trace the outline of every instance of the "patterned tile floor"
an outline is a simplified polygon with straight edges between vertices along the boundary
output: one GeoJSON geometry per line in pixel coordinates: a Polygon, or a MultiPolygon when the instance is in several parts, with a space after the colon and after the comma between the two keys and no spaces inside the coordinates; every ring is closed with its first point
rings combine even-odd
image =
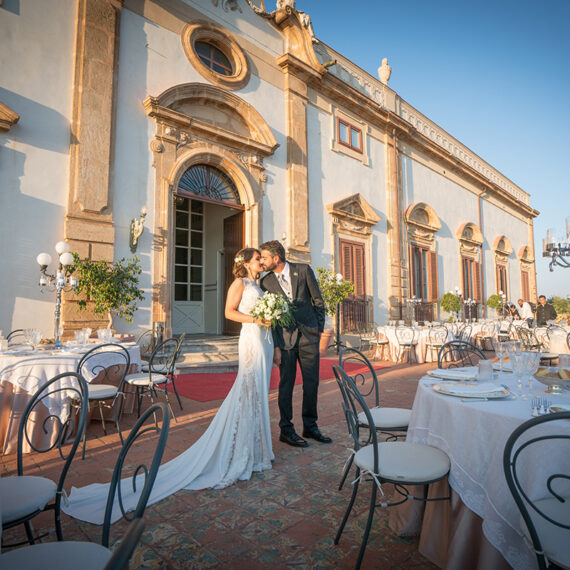
{"type": "MultiPolygon", "coordinates": [[[[269,393],[275,460],[272,470],[256,474],[248,481],[243,481],[223,490],[181,491],[148,508],[145,513],[146,530],[131,562],[131,568],[229,568],[253,570],[260,568],[353,568],[356,560],[368,508],[368,492],[361,492],[339,544],[335,547],[333,539],[347,503],[351,488],[348,484],[339,492],[337,487],[350,443],[341,409],[339,392],[335,379],[321,382],[319,393],[319,427],[335,441],[328,446],[314,442],[306,449],[293,448],[278,441],[277,391],[269,393]]],[[[417,552],[417,539],[397,537],[388,527],[388,513],[378,508],[362,567],[387,569],[406,568],[435,568],[417,552]]],[[[89,425],[88,452],[85,460],[75,459],[67,479],[67,487],[109,481],[119,446],[119,438],[114,432],[104,437],[98,422],[89,425]]],[[[192,444],[203,432],[222,401],[200,403],[184,398],[182,411],[174,407],[179,420],[172,423],[164,461],[171,459],[192,444]]],[[[378,373],[385,406],[411,407],[418,380],[432,365],[394,365],[386,363],[390,367],[378,373]]],[[[100,541],[101,528],[63,516],[65,539],[100,541]]],[[[37,457],[28,456],[29,473],[50,475],[58,465],[50,454],[37,457]]],[[[16,466],[14,454],[0,458],[2,476],[13,474],[16,466]]],[[[34,524],[36,529],[50,528],[53,518],[42,514],[34,524]]],[[[294,395],[295,417],[300,418],[301,389],[298,385],[294,395]]],[[[23,538],[22,529],[12,529],[3,534],[7,541],[23,538]]],[[[127,523],[121,522],[113,526],[112,537],[117,540],[123,534],[127,523]]],[[[128,415],[124,427],[126,431],[134,419],[128,415]]]]}

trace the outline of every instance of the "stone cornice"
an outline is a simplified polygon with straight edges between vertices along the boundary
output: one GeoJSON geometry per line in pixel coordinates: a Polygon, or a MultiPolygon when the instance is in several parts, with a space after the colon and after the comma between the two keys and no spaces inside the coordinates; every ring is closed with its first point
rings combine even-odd
{"type": "Polygon", "coordinates": [[[278,66],[284,71],[291,73],[302,80],[309,85],[314,85],[321,80],[325,72],[323,67],[322,71],[312,67],[291,53],[286,53],[278,58],[277,61],[278,66]]]}
{"type": "Polygon", "coordinates": [[[271,156],[279,145],[273,137],[273,144],[267,144],[266,142],[243,136],[196,118],[187,115],[181,112],[170,109],[159,104],[159,98],[148,96],[143,100],[143,106],[148,116],[160,122],[183,129],[194,135],[225,146],[231,148],[236,148],[244,152],[250,152],[264,157],[271,156]]]}
{"type": "Polygon", "coordinates": [[[15,112],[7,106],[0,101],[0,131],[8,131],[20,120],[20,115],[15,112]]]}

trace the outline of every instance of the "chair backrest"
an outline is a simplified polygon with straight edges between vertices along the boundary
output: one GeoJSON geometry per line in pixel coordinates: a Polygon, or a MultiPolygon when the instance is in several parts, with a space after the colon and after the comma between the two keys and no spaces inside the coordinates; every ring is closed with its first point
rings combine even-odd
{"type": "Polygon", "coordinates": [[[400,325],[396,327],[395,334],[396,338],[399,344],[411,344],[415,339],[416,335],[416,331],[414,328],[400,325]]]}
{"type": "Polygon", "coordinates": [[[80,360],[77,367],[77,372],[90,382],[105,383],[113,382],[119,386],[120,392],[125,377],[128,373],[130,366],[130,356],[128,350],[120,344],[110,343],[98,345],[88,351],[80,360]]]}
{"type": "Polygon", "coordinates": [[[347,374],[353,381],[364,398],[373,395],[375,407],[379,407],[379,392],[377,375],[372,365],[366,356],[356,349],[348,347],[342,350],[339,356],[339,364],[347,374]],[[346,369],[348,364],[356,365],[359,367],[352,372],[346,369]]]}
{"type": "Polygon", "coordinates": [[[570,418],[570,410],[541,416],[527,421],[516,428],[506,442],[503,455],[503,467],[506,481],[529,532],[540,568],[546,568],[547,564],[539,530],[548,526],[540,523],[542,519],[557,527],[570,530],[570,475],[567,468],[560,471],[560,463],[550,460],[554,457],[561,458],[570,457],[570,430],[567,423],[570,418]],[[539,464],[542,475],[542,481],[537,481],[533,471],[539,464]],[[562,508],[549,508],[542,500],[551,499],[550,507],[557,505],[562,508]]]}
{"type": "Polygon", "coordinates": [[[429,330],[429,341],[432,343],[444,344],[447,340],[449,332],[447,328],[443,326],[432,326],[429,330]]]}
{"type": "Polygon", "coordinates": [[[169,375],[173,373],[176,360],[181,348],[181,344],[177,339],[172,337],[165,340],[156,346],[149,360],[149,373],[165,373],[169,375]]]}
{"type": "Polygon", "coordinates": [[[438,354],[438,368],[449,368],[470,366],[474,366],[478,364],[479,360],[487,359],[484,353],[476,346],[466,341],[459,340],[455,340],[446,343],[440,350],[438,354]]]}
{"type": "Polygon", "coordinates": [[[129,561],[141,537],[144,530],[145,524],[143,518],[136,518],[131,523],[125,536],[121,539],[120,544],[114,549],[111,557],[108,561],[103,570],[129,570],[129,561]]]}
{"type": "Polygon", "coordinates": [[[87,415],[88,397],[87,384],[82,376],[74,372],[67,372],[55,376],[38,389],[28,402],[18,428],[17,461],[18,475],[24,475],[23,460],[23,451],[24,441],[35,453],[45,453],[57,448],[60,456],[63,461],[63,466],[57,484],[56,504],[61,501],[63,487],[67,473],[82,437],[87,415]],[[60,402],[69,401],[69,406],[61,406],[61,411],[59,415],[50,410],[50,405],[55,401],[60,402]],[[45,417],[41,425],[41,429],[45,435],[42,441],[38,441],[38,418],[45,417]],[[72,413],[71,404],[73,399],[76,413],[72,413]],[[48,409],[47,416],[44,407],[48,409]],[[70,449],[65,449],[68,444],[70,449]]]}
{"type": "Polygon", "coordinates": [[[347,373],[338,365],[333,365],[333,371],[341,392],[343,403],[342,405],[346,420],[349,434],[353,441],[354,449],[356,451],[365,445],[372,444],[374,451],[374,473],[378,473],[378,456],[376,427],[373,420],[371,412],[362,395],[356,385],[347,373]],[[361,425],[366,425],[366,437],[361,440],[360,435],[360,429],[361,425]],[[362,412],[366,417],[366,422],[361,422],[358,417],[362,412]]]}
{"type": "Polygon", "coordinates": [[[569,332],[566,338],[566,342],[569,349],[570,351],[570,334],[569,332]]]}
{"type": "Polygon", "coordinates": [[[25,336],[24,329],[15,329],[10,332],[6,337],[9,345],[20,344],[24,342],[25,340],[25,336]]]}
{"type": "Polygon", "coordinates": [[[494,323],[485,322],[481,327],[481,331],[487,336],[492,336],[495,332],[495,327],[494,323]]]}
{"type": "Polygon", "coordinates": [[[103,526],[102,544],[105,548],[109,546],[110,527],[113,519],[113,511],[119,510],[123,518],[129,521],[142,517],[155,481],[164,451],[169,430],[170,420],[170,414],[165,404],[156,402],[141,415],[127,437],[122,447],[116,462],[108,494],[103,526]],[[137,446],[142,449],[152,458],[150,466],[139,463],[139,451],[132,462],[136,467],[131,464],[129,453],[133,445],[143,436],[148,436],[143,439],[144,445],[137,446]],[[131,506],[123,504],[122,488],[127,488],[135,493],[140,492],[133,511],[131,506]],[[152,452],[152,445],[148,438],[149,434],[159,434],[154,443],[154,452],[152,452]],[[126,478],[122,481],[124,470],[129,470],[126,478]],[[151,417],[153,421],[148,425],[144,425],[151,417]],[[160,428],[157,416],[161,418],[160,428]]]}
{"type": "Polygon", "coordinates": [[[142,360],[148,360],[150,357],[156,346],[157,340],[155,336],[154,331],[149,329],[140,335],[136,341],[136,343],[139,347],[142,360]]]}
{"type": "Polygon", "coordinates": [[[560,333],[564,333],[566,332],[564,328],[558,325],[549,325],[546,329],[546,334],[549,340],[553,335],[560,333]]]}
{"type": "Polygon", "coordinates": [[[462,325],[458,333],[457,340],[461,340],[469,342],[471,336],[472,326],[468,324],[462,325]]]}

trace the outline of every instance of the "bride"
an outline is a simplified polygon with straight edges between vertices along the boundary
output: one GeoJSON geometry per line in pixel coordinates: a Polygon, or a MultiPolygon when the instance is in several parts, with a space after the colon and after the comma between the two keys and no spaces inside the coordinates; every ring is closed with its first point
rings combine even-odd
{"type": "MultiPolygon", "coordinates": [[[[273,459],[268,402],[268,393],[272,362],[279,364],[281,356],[279,347],[274,349],[271,335],[265,332],[270,323],[253,317],[250,313],[257,299],[263,293],[255,281],[262,270],[260,263],[260,252],[253,248],[246,248],[239,251],[234,259],[233,274],[235,278],[228,291],[225,310],[225,318],[242,323],[239,341],[239,368],[234,385],[207,429],[197,442],[176,458],[160,466],[148,504],[159,501],[181,489],[196,490],[208,488],[224,488],[240,480],[248,480],[253,472],[271,469],[271,463],[273,459]]],[[[109,484],[92,484],[81,488],[72,488],[68,503],[63,509],[68,515],[95,524],[102,524],[109,484]]],[[[135,509],[137,498],[130,483],[120,486],[125,510],[135,509]]],[[[113,522],[122,516],[116,500],[112,517],[113,522]]]]}

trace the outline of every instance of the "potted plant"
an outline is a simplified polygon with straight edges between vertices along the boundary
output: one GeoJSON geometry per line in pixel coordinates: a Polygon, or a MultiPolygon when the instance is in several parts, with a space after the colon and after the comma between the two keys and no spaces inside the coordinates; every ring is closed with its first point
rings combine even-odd
{"type": "MultiPolygon", "coordinates": [[[[322,267],[317,267],[317,279],[321,293],[325,306],[325,313],[330,317],[334,318],[336,314],[338,304],[345,300],[348,296],[354,294],[354,287],[353,283],[344,279],[341,274],[322,267]]],[[[327,351],[333,332],[331,329],[327,329],[322,333],[320,348],[322,354],[327,351]]]]}
{"type": "Polygon", "coordinates": [[[445,312],[450,313],[450,319],[451,321],[454,315],[457,318],[461,309],[461,301],[460,296],[455,294],[451,292],[446,292],[443,296],[440,303],[441,307],[445,312]]]}
{"type": "Polygon", "coordinates": [[[112,323],[112,315],[118,316],[131,323],[134,313],[137,309],[137,302],[144,299],[142,291],[139,287],[139,277],[141,273],[140,262],[138,258],[128,259],[124,258],[116,262],[96,261],[87,258],[81,259],[78,254],[74,254],[74,265],[72,270],[78,280],[76,292],[83,297],[77,301],[80,310],[87,309],[88,303],[95,314],[109,317],[109,328],[112,323]]]}
{"type": "Polygon", "coordinates": [[[494,294],[489,296],[486,302],[486,305],[491,308],[496,310],[499,315],[503,308],[504,302],[502,295],[498,294],[494,294]]]}

